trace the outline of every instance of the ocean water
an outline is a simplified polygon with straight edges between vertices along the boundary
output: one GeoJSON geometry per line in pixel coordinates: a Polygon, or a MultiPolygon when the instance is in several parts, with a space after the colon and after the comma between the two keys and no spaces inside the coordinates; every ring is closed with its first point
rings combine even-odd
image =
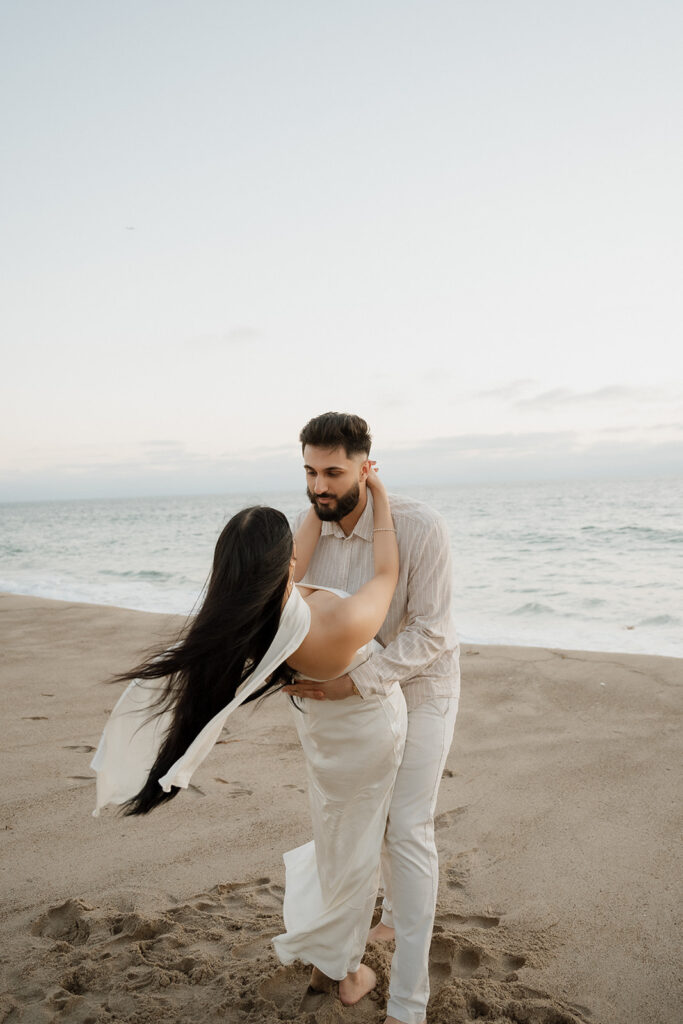
{"type": "MultiPolygon", "coordinates": [[[[454,614],[462,641],[683,656],[683,478],[663,478],[650,480],[569,482],[402,488],[402,492],[430,503],[447,519],[454,561],[454,614]]],[[[0,504],[0,591],[158,611],[189,614],[200,597],[210,567],[214,543],[224,523],[236,510],[253,503],[273,504],[291,517],[306,504],[302,492],[244,494],[240,495],[0,504]]]]}

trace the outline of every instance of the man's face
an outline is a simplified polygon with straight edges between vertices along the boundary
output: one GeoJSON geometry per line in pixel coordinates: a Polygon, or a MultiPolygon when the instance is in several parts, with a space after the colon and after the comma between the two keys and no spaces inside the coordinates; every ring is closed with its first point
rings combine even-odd
{"type": "Polygon", "coordinates": [[[361,496],[361,486],[367,474],[367,456],[361,454],[349,457],[344,448],[326,449],[307,445],[304,449],[304,465],[307,482],[307,494],[319,518],[324,521],[340,521],[348,515],[356,508],[361,496]]]}

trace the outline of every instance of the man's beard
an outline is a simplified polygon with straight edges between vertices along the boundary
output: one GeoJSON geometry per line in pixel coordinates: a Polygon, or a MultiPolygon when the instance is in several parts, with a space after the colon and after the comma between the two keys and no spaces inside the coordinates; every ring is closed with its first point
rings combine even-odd
{"type": "Polygon", "coordinates": [[[355,484],[344,494],[338,497],[326,494],[316,495],[307,488],[307,494],[310,501],[313,505],[318,518],[322,521],[337,522],[349,515],[356,507],[360,499],[360,490],[359,485],[355,484]],[[334,506],[319,506],[316,499],[320,497],[327,497],[335,501],[334,506]]]}

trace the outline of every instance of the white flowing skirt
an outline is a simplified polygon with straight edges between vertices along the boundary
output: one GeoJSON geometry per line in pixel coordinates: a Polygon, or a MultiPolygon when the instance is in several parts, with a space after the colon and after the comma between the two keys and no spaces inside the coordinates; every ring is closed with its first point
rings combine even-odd
{"type": "Polygon", "coordinates": [[[328,977],[339,980],[358,968],[362,958],[379,885],[380,853],[395,779],[404,749],[407,721],[405,702],[400,686],[393,686],[390,696],[353,697],[338,701],[298,700],[292,711],[306,759],[314,840],[285,854],[286,884],[283,913],[286,932],[272,940],[277,954],[284,965],[299,960],[316,966],[328,977]]]}

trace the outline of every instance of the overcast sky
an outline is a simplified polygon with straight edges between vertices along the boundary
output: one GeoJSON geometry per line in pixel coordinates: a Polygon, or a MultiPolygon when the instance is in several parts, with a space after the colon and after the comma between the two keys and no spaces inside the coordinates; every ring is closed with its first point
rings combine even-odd
{"type": "Polygon", "coordinates": [[[0,44],[2,253],[0,311],[2,333],[0,499],[233,491],[301,486],[297,434],[306,419],[330,408],[359,412],[369,420],[384,469],[396,484],[683,472],[682,211],[683,4],[661,0],[442,0],[115,0],[17,0],[0,4],[0,44]]]}

